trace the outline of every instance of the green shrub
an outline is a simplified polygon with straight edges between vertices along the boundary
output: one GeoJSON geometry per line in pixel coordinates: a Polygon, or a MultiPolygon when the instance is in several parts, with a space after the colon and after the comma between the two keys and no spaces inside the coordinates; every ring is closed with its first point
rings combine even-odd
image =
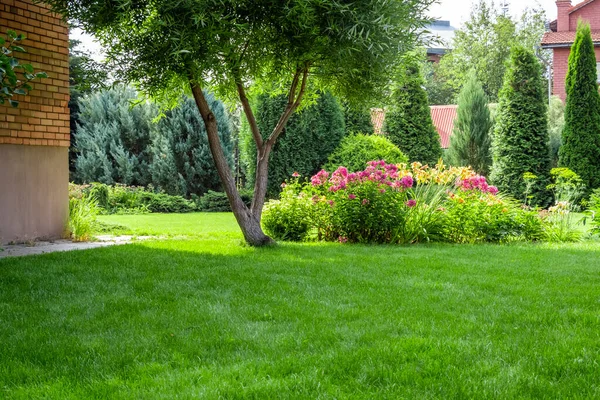
{"type": "Polygon", "coordinates": [[[384,131],[389,135],[389,139],[407,156],[410,162],[418,161],[424,164],[435,165],[442,156],[442,150],[439,135],[432,122],[430,108],[428,104],[427,94],[424,88],[424,81],[420,74],[420,67],[410,60],[400,75],[397,86],[394,90],[393,99],[394,103],[390,106],[390,111],[386,114],[384,131]]]}
{"type": "Polygon", "coordinates": [[[528,188],[529,192],[527,201],[536,206],[548,206],[551,202],[551,195],[547,189],[550,179],[550,160],[548,143],[547,101],[539,63],[532,52],[523,48],[517,47],[512,50],[509,65],[500,95],[492,147],[493,161],[491,180],[501,191],[519,200],[523,199],[528,188]],[[531,173],[537,177],[529,189],[524,178],[524,173],[531,173]]]}
{"type": "Polygon", "coordinates": [[[559,150],[562,144],[562,133],[565,123],[565,106],[562,100],[557,96],[552,96],[549,106],[548,113],[548,125],[549,143],[551,162],[551,166],[554,168],[558,166],[559,160],[559,150]]]}
{"type": "Polygon", "coordinates": [[[600,96],[598,92],[596,57],[589,24],[582,24],[578,26],[576,38],[571,50],[569,58],[569,67],[565,83],[567,95],[565,114],[565,123],[562,138],[563,145],[560,150],[559,166],[566,167],[578,174],[589,189],[600,187],[600,96]]]}
{"type": "Polygon", "coordinates": [[[162,213],[186,213],[196,211],[196,207],[195,203],[180,196],[174,196],[161,192],[157,193],[143,190],[138,193],[138,201],[151,212],[162,213]]]}
{"type": "Polygon", "coordinates": [[[557,202],[555,206],[550,207],[544,215],[544,222],[543,226],[544,240],[551,242],[576,242],[581,240],[583,236],[582,232],[577,227],[578,222],[576,216],[573,212],[573,205],[566,201],[560,201],[562,202],[557,202]]]}
{"type": "MultiPolygon", "coordinates": [[[[201,197],[196,197],[196,203],[198,211],[207,212],[231,212],[231,207],[228,199],[226,193],[222,192],[215,192],[210,190],[201,197]]],[[[248,206],[250,206],[252,199],[252,192],[242,190],[240,193],[243,202],[248,206]]]]}
{"type": "Polygon", "coordinates": [[[369,108],[362,106],[356,106],[344,101],[343,106],[346,135],[362,134],[369,135],[374,134],[374,128],[372,122],[370,110],[369,108]]]}
{"type": "Polygon", "coordinates": [[[84,195],[81,197],[71,197],[69,200],[69,216],[68,227],[72,240],[78,242],[91,240],[94,225],[99,211],[95,199],[88,195],[84,195]]]}
{"type": "Polygon", "coordinates": [[[589,210],[591,214],[591,219],[592,229],[594,233],[600,233],[600,189],[595,189],[592,193],[589,200],[589,210]]]}
{"type": "Polygon", "coordinates": [[[351,172],[363,170],[369,161],[380,160],[384,160],[389,163],[404,163],[408,161],[407,157],[392,143],[387,138],[377,135],[365,135],[359,134],[344,138],[337,149],[329,156],[328,161],[323,168],[330,171],[336,170],[339,166],[344,166],[351,172]]]}
{"type": "Polygon", "coordinates": [[[266,203],[262,215],[261,221],[266,233],[277,240],[302,241],[306,239],[313,226],[312,215],[312,201],[310,195],[299,190],[302,186],[298,184],[298,179],[294,179],[285,186],[281,194],[281,200],[272,200],[266,203]]]}

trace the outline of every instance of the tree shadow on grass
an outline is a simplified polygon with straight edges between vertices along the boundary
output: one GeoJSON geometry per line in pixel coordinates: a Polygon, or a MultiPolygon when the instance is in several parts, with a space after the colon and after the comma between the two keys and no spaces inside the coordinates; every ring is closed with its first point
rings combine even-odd
{"type": "Polygon", "coordinates": [[[164,397],[247,398],[317,397],[354,398],[443,397],[598,396],[597,362],[599,358],[600,264],[597,245],[547,246],[343,246],[331,244],[286,244],[262,250],[239,246],[235,240],[164,241],[0,261],[0,338],[0,391],[9,397],[92,398],[164,397]]]}

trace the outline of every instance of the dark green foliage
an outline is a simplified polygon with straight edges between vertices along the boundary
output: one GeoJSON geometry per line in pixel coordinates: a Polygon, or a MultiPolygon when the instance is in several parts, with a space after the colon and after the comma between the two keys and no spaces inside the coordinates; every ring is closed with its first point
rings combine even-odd
{"type": "Polygon", "coordinates": [[[149,168],[150,160],[150,134],[153,127],[152,121],[156,114],[156,109],[152,104],[145,102],[134,106],[130,103],[136,100],[137,94],[133,89],[124,87],[117,87],[82,98],[79,103],[80,112],[79,117],[81,123],[75,135],[78,149],[78,156],[75,163],[76,169],[75,179],[80,182],[99,182],[108,184],[119,183],[127,185],[145,186],[151,182],[151,176],[149,168]]]}
{"type": "MultiPolygon", "coordinates": [[[[231,207],[228,199],[226,193],[222,192],[217,192],[210,190],[201,197],[197,198],[196,202],[198,211],[207,212],[231,212],[231,207]]],[[[249,206],[252,200],[252,192],[246,191],[240,191],[240,194],[245,204],[249,206]]]]}
{"type": "Polygon", "coordinates": [[[565,105],[559,97],[553,96],[550,101],[548,112],[548,123],[549,143],[551,162],[552,167],[554,168],[558,166],[559,158],[559,150],[562,144],[562,133],[565,123],[565,105]]]}
{"type": "Polygon", "coordinates": [[[569,56],[569,68],[565,83],[567,94],[565,114],[565,124],[562,135],[563,144],[560,150],[559,165],[569,168],[578,174],[589,189],[600,187],[600,96],[598,92],[596,58],[589,24],[580,24],[577,31],[577,35],[569,56]]]}
{"type": "Polygon", "coordinates": [[[386,115],[384,131],[388,134],[391,141],[408,157],[411,162],[417,161],[424,164],[435,165],[442,155],[442,151],[439,136],[432,122],[427,94],[423,88],[424,82],[417,63],[413,61],[408,61],[400,74],[392,99],[393,103],[390,107],[390,111],[386,115]]]}
{"type": "MultiPolygon", "coordinates": [[[[221,186],[208,144],[206,131],[203,121],[193,98],[184,97],[181,101],[179,106],[167,112],[165,116],[159,121],[152,135],[150,172],[152,177],[152,184],[166,193],[188,197],[192,194],[200,195],[210,190],[219,190],[221,186]]],[[[233,147],[229,117],[222,102],[216,100],[213,95],[205,93],[217,121],[220,141],[225,154],[228,158],[230,166],[233,165],[233,147]]]]}
{"type": "MultiPolygon", "coordinates": [[[[329,93],[324,93],[319,96],[315,103],[299,111],[291,117],[285,129],[275,145],[269,161],[268,192],[271,196],[276,196],[281,190],[280,185],[295,172],[305,176],[309,176],[317,172],[345,135],[343,111],[337,99],[329,93]]],[[[271,97],[267,95],[261,95],[257,100],[256,115],[260,129],[264,137],[268,136],[275,126],[285,107],[287,100],[286,96],[271,97]]],[[[256,162],[256,149],[249,132],[244,133],[246,145],[244,151],[245,164],[250,185],[254,184],[254,174],[256,162]]]]}
{"type": "Polygon", "coordinates": [[[77,146],[75,133],[77,129],[77,125],[81,123],[79,119],[79,102],[82,97],[107,87],[108,73],[106,66],[93,60],[90,54],[78,48],[80,42],[76,40],[69,40],[69,73],[70,99],[68,104],[70,112],[70,131],[71,147],[69,153],[69,163],[70,171],[74,180],[75,174],[75,162],[77,154],[77,146]]]}
{"type": "Polygon", "coordinates": [[[345,166],[349,171],[354,172],[363,170],[367,167],[367,162],[377,160],[384,160],[388,163],[405,163],[409,159],[390,141],[386,137],[378,135],[353,135],[347,137],[341,142],[339,146],[330,156],[327,163],[323,168],[331,172],[341,166],[345,166]]]}
{"type": "Polygon", "coordinates": [[[139,202],[151,212],[166,213],[184,213],[196,211],[196,205],[191,201],[179,196],[170,195],[162,192],[158,193],[149,191],[141,191],[139,194],[139,202]]]}
{"type": "Polygon", "coordinates": [[[346,134],[374,134],[374,128],[372,123],[370,109],[364,106],[356,106],[346,102],[343,103],[344,118],[346,134]]]}
{"type": "Polygon", "coordinates": [[[456,166],[470,166],[481,175],[487,176],[491,165],[491,157],[490,150],[491,142],[490,131],[492,124],[486,96],[475,74],[471,73],[466,84],[459,95],[457,116],[447,155],[450,164],[456,166]]]}
{"type": "Polygon", "coordinates": [[[525,196],[532,196],[528,203],[535,205],[545,206],[550,203],[551,198],[546,188],[550,181],[550,160],[548,144],[547,106],[544,94],[545,90],[541,77],[540,65],[531,51],[521,47],[517,47],[512,50],[503,88],[500,92],[500,100],[498,108],[492,148],[493,156],[493,165],[490,180],[504,193],[509,194],[520,200],[526,200],[525,196]],[[523,177],[526,172],[536,176],[529,188],[523,177]]]}

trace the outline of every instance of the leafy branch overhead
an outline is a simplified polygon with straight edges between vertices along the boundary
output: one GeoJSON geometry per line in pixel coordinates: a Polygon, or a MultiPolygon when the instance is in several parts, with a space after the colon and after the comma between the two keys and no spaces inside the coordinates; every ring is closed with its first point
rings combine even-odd
{"type": "Polygon", "coordinates": [[[18,106],[19,102],[13,99],[13,95],[26,95],[33,89],[29,83],[36,78],[47,78],[46,72],[36,72],[31,64],[22,63],[15,57],[15,53],[26,53],[25,49],[20,44],[26,37],[22,34],[18,34],[12,30],[7,30],[6,38],[0,37],[0,44],[1,48],[0,57],[0,104],[4,104],[7,100],[14,108],[18,106]]]}

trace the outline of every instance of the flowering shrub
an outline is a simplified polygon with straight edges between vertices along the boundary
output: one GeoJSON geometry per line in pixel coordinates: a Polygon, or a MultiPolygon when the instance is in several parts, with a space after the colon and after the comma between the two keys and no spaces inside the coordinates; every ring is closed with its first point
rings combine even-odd
{"type": "Polygon", "coordinates": [[[577,224],[576,218],[573,213],[574,205],[567,201],[558,201],[554,206],[550,207],[547,211],[542,213],[544,220],[544,240],[551,242],[575,242],[582,239],[582,232],[578,230],[576,226],[577,224]]]}
{"type": "Polygon", "coordinates": [[[489,185],[484,177],[477,175],[471,168],[446,168],[441,162],[433,168],[419,163],[405,164],[389,164],[384,161],[371,161],[363,171],[351,172],[341,166],[331,174],[324,170],[311,177],[310,181],[302,183],[296,178],[285,184],[281,199],[267,204],[263,216],[263,223],[267,232],[278,238],[293,240],[304,240],[314,231],[316,239],[346,243],[415,243],[433,240],[441,240],[460,243],[497,242],[516,240],[537,240],[543,236],[542,221],[537,212],[530,210],[514,201],[500,196],[496,187],[489,185]]]}

